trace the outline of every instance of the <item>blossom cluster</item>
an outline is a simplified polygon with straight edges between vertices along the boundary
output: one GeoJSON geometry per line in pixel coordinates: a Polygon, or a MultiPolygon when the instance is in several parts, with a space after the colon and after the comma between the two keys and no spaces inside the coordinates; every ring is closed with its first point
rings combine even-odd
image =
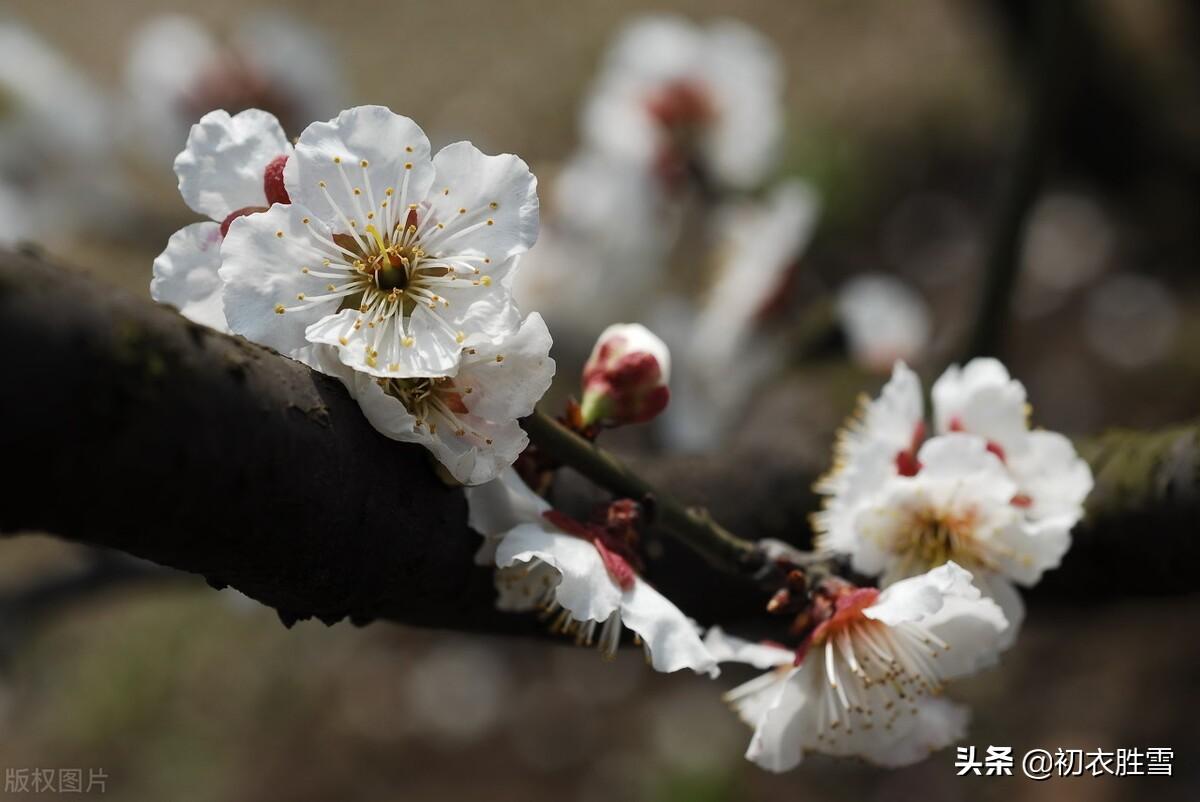
{"type": "Polygon", "coordinates": [[[580,112],[581,145],[560,169],[549,194],[546,229],[516,285],[519,297],[547,313],[563,347],[586,346],[614,319],[637,320],[653,328],[673,350],[675,395],[671,411],[658,421],[662,441],[670,448],[695,451],[708,447],[730,431],[757,384],[786,358],[785,349],[764,323],[790,293],[792,275],[814,229],[819,205],[815,188],[797,178],[772,181],[779,167],[784,124],[783,71],[778,53],[766,38],[743,23],[727,19],[700,26],[675,15],[642,16],[622,30],[608,51],[580,112]]]}
{"type": "MultiPolygon", "coordinates": [[[[360,106],[306,126],[293,142],[276,116],[262,109],[208,111],[192,127],[174,165],[184,202],[207,219],[178,230],[154,263],[151,294],[195,322],[260,343],[341,381],[374,429],[393,440],[422,444],[466,494],[471,527],[483,538],[476,560],[493,568],[499,609],[538,613],[557,631],[612,657],[630,631],[655,671],[718,675],[720,662],[740,662],[766,671],[726,696],[753,733],[746,757],[769,770],[789,770],[809,752],[861,757],[889,767],[910,763],[964,735],[968,712],[941,696],[946,683],[991,665],[1015,637],[1025,612],[1016,585],[1031,585],[1062,560],[1092,484],[1091,471],[1064,436],[1030,428],[1025,390],[996,359],[979,359],[949,369],[932,387],[932,417],[927,422],[921,382],[901,361],[878,399],[867,401],[837,440],[832,471],[816,484],[826,503],[813,519],[817,552],[795,562],[786,549],[765,560],[764,574],[783,583],[765,608],[792,617],[783,642],[748,642],[714,626],[706,631],[653,584],[654,566],[641,537],[651,524],[654,498],[613,498],[586,517],[552,505],[546,491],[561,464],[531,441],[518,421],[532,413],[554,377],[550,330],[537,312],[523,316],[513,295],[520,265],[539,237],[540,209],[535,176],[517,155],[487,155],[466,141],[436,151],[417,123],[382,106],[360,106]],[[878,587],[839,577],[845,565],[878,587]]],[[[582,293],[610,321],[604,301],[641,296],[648,276],[687,290],[649,311],[665,338],[638,324],[609,324],[592,348],[561,427],[584,448],[607,428],[656,420],[671,402],[676,444],[710,444],[778,359],[762,342],[758,322],[777,298],[815,223],[815,195],[804,184],[784,182],[760,197],[721,194],[758,187],[774,164],[781,117],[777,58],[759,35],[731,22],[705,29],[658,16],[631,27],[615,45],[585,112],[587,148],[560,176],[558,205],[571,211],[533,254],[578,277],[603,261],[606,292],[582,293]],[[721,197],[711,214],[718,267],[701,280],[650,268],[697,198],[721,197]],[[630,225],[610,227],[613,213],[630,214],[630,225]]],[[[850,345],[869,365],[918,348],[911,308],[884,322],[885,342],[851,337],[850,345]]],[[[845,301],[847,318],[891,304],[891,289],[867,282],[857,289],[867,305],[845,301]]]]}
{"type": "Polygon", "coordinates": [[[435,154],[418,124],[381,106],[360,106],[308,126],[293,146],[275,116],[255,108],[232,115],[220,110],[207,113],[192,129],[174,165],[185,202],[210,220],[181,228],[155,262],[150,294],[203,325],[239,334],[339,378],[359,401],[370,423],[391,439],[424,444],[459,483],[476,484],[493,479],[523,451],[528,439],[515,421],[530,413],[554,376],[550,333],[537,313],[522,319],[510,289],[519,258],[537,239],[539,207],[534,176],[522,160],[512,155],[487,156],[468,142],[452,143],[435,154]]]}

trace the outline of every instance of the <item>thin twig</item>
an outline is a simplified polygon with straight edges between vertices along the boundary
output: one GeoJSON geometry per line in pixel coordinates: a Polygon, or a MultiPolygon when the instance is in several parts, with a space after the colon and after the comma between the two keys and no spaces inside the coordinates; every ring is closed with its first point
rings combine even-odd
{"type": "Polygon", "coordinates": [[[587,478],[618,496],[645,502],[649,508],[651,525],[673,536],[698,552],[716,567],[731,572],[745,574],[754,573],[763,566],[765,556],[759,547],[752,542],[738,537],[722,527],[703,508],[690,508],[658,490],[609,453],[575,433],[539,409],[522,422],[532,441],[550,456],[576,470],[587,478]]]}

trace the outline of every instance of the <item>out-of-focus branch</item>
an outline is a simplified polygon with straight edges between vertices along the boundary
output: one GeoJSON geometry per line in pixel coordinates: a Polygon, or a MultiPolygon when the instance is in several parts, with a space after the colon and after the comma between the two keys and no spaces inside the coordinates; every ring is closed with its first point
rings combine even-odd
{"type": "MultiPolygon", "coordinates": [[[[58,266],[0,250],[0,342],[5,358],[0,393],[0,448],[8,474],[0,506],[0,532],[45,531],[67,539],[106,546],[206,577],[213,586],[229,585],[278,610],[285,621],[312,615],[328,621],[379,619],[479,631],[531,630],[534,621],[494,612],[490,572],[472,564],[479,537],[468,530],[463,493],[439,483],[421,448],[392,442],[374,431],[339,384],[260,347],[192,325],[170,310],[130,296],[58,266]]],[[[1051,576],[1051,585],[1109,593],[1181,591],[1200,589],[1195,563],[1200,496],[1200,429],[1187,427],[1156,433],[1114,433],[1080,445],[1096,470],[1098,486],[1065,567],[1051,576]]],[[[828,455],[826,437],[800,435],[781,420],[768,445],[723,452],[712,457],[638,462],[639,475],[688,502],[703,502],[717,520],[746,538],[773,537],[803,544],[814,499],[808,489],[828,455]]],[[[649,579],[702,622],[762,608],[763,592],[744,578],[723,578],[683,550],[649,562],[649,579]]],[[[776,405],[800,422],[807,406],[783,397],[776,405]]]]}
{"type": "Polygon", "coordinates": [[[1014,156],[1003,174],[989,237],[978,303],[967,351],[967,357],[998,355],[1019,272],[1022,240],[1030,210],[1043,185],[1051,150],[1061,82],[1059,67],[1068,56],[1062,49],[1067,4],[1071,1],[1042,3],[1035,11],[1033,43],[1027,79],[1029,100],[1014,156]]]}

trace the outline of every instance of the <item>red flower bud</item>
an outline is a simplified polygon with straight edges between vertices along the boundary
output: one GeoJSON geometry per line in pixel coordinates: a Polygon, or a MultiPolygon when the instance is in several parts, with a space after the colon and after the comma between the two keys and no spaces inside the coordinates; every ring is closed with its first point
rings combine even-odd
{"type": "Polygon", "coordinates": [[[650,421],[665,409],[669,401],[669,353],[665,344],[649,330],[639,324],[614,324],[601,334],[583,371],[583,393],[580,414],[582,425],[587,426],[599,424],[613,426],[650,421]]]}

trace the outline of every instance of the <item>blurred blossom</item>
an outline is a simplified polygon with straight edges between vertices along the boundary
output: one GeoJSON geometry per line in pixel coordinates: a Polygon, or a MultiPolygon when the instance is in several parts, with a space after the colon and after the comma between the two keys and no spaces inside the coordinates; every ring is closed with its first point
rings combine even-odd
{"type": "Polygon", "coordinates": [[[276,115],[290,136],[297,135],[309,122],[331,118],[343,104],[345,90],[337,58],[321,34],[281,11],[243,15],[230,31],[213,32],[189,16],[165,15],[152,20],[136,31],[130,46],[125,78],[137,134],[160,160],[174,155],[181,146],[191,125],[209,111],[223,109],[231,114],[255,107],[276,115]]]}
{"type": "MultiPolygon", "coordinates": [[[[700,293],[669,298],[656,308],[654,323],[676,356],[673,382],[675,403],[662,419],[668,446],[693,451],[713,447],[735,425],[737,416],[758,384],[787,358],[783,348],[759,332],[762,320],[787,294],[790,279],[815,227],[819,205],[814,191],[803,181],[790,180],[776,187],[764,201],[743,201],[724,208],[717,216],[718,241],[713,249],[715,272],[700,293]]],[[[679,288],[694,290],[697,282],[693,273],[679,288]]]]}
{"type": "Polygon", "coordinates": [[[851,279],[838,291],[837,310],[841,324],[845,332],[852,357],[862,366],[874,372],[888,372],[896,360],[917,361],[928,344],[932,325],[928,305],[920,295],[901,280],[885,274],[868,274],[851,279]]]}
{"type": "Polygon", "coordinates": [[[827,498],[813,522],[818,550],[848,556],[855,571],[867,576],[879,576],[885,586],[952,560],[973,572],[976,585],[1002,607],[1010,625],[1003,644],[1010,644],[1023,617],[1023,602],[1013,583],[1032,587],[1046,570],[1056,567],[1071,544],[1070,529],[1082,518],[1084,501],[1094,485],[1091,470],[1064,435],[1030,427],[1026,391],[996,359],[976,358],[963,367],[950,366],[932,387],[934,436],[928,439],[921,385],[915,373],[899,361],[878,399],[865,402],[843,431],[835,447],[834,468],[813,487],[827,498]]]}
{"type": "Polygon", "coordinates": [[[629,161],[654,174],[668,187],[697,174],[703,181],[731,187],[751,187],[763,180],[774,164],[782,131],[782,68],[774,48],[756,31],[734,20],[721,20],[703,28],[678,17],[662,15],[638,19],[621,32],[607,55],[584,110],[583,125],[586,142],[600,152],[629,161]]]}
{"type": "Polygon", "coordinates": [[[1031,215],[1023,247],[1023,271],[1047,289],[1063,291],[1084,285],[1099,275],[1106,265],[1114,247],[1114,231],[1101,207],[1086,196],[1061,193],[1047,196],[1038,203],[1031,215]]]}
{"type": "Polygon", "coordinates": [[[496,650],[476,641],[450,638],[441,641],[411,669],[404,683],[410,715],[423,723],[426,731],[449,741],[471,742],[483,737],[496,726],[511,696],[512,684],[509,667],[496,650]]]}
{"type": "Polygon", "coordinates": [[[81,228],[97,228],[119,218],[125,206],[125,188],[112,150],[114,140],[108,100],[88,79],[31,30],[11,19],[0,20],[0,213],[0,241],[33,240],[45,242],[68,239],[81,228]]]}
{"type": "Polygon", "coordinates": [[[553,181],[545,223],[539,241],[523,259],[514,283],[514,293],[521,306],[541,311],[554,332],[576,337],[588,347],[603,327],[620,318],[638,318],[657,289],[668,250],[678,226],[678,210],[666,204],[657,186],[646,174],[625,161],[609,159],[595,152],[583,152],[570,159],[553,181]]]}
{"type": "Polygon", "coordinates": [[[1134,369],[1153,364],[1165,358],[1173,347],[1179,325],[1179,314],[1176,303],[1164,285],[1156,279],[1127,272],[1112,276],[1091,291],[1088,296],[1084,322],[1087,342],[1098,355],[1121,368],[1134,369]]]}

